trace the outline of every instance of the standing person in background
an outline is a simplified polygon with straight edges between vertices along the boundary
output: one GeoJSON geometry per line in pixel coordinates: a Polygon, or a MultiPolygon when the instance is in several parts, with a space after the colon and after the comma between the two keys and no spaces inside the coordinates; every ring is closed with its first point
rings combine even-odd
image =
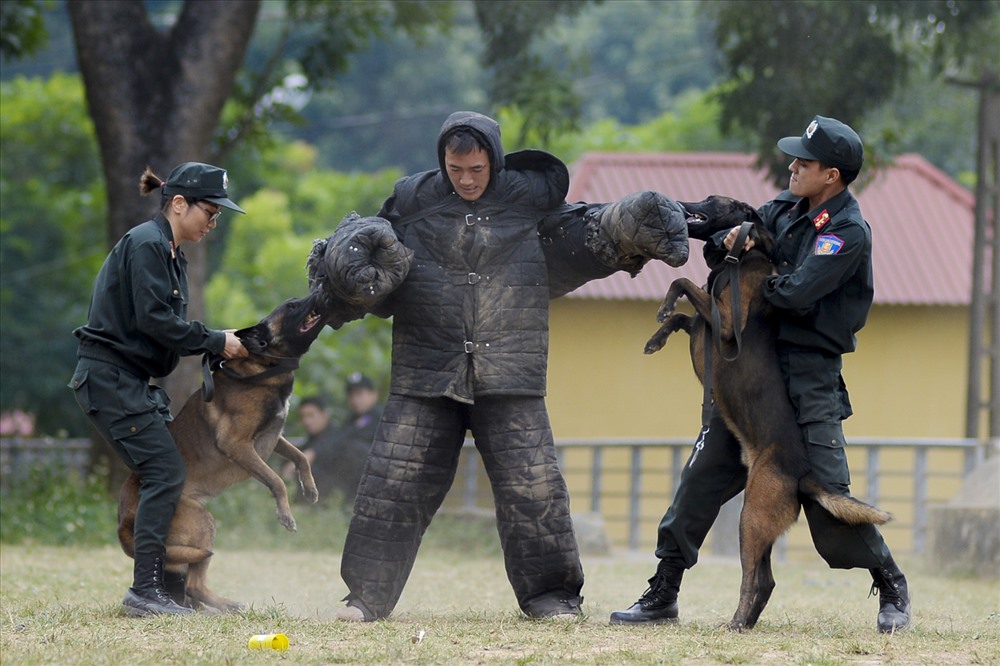
{"type": "MultiPolygon", "coordinates": [[[[337,434],[337,429],[331,418],[327,402],[322,396],[314,395],[302,398],[298,408],[299,420],[307,437],[298,447],[309,461],[321,503],[328,498],[330,483],[326,473],[326,469],[317,463],[317,451],[332,450],[337,434]]],[[[297,482],[297,472],[294,462],[285,462],[281,473],[286,480],[297,482]]]]}
{"type": "Polygon", "coordinates": [[[163,389],[149,383],[151,378],[165,377],[177,367],[180,356],[213,353],[232,360],[249,354],[232,330],[212,330],[199,321],[186,321],[188,298],[187,262],[180,245],[186,242],[198,243],[215,228],[223,207],[244,213],[227,195],[227,171],[207,164],[188,162],[175,167],[164,182],[147,167],[140,180],[140,194],[160,194],[162,208],[154,218],[133,228],[120,239],[106,259],[96,279],[87,323],[73,332],[80,340],[77,366],[70,383],[80,408],[120,458],[140,479],[139,501],[135,521],[135,549],[133,583],[122,601],[126,615],[188,614],[194,611],[176,604],[164,589],[165,542],[186,477],[185,465],[165,424],[171,420],[168,397],[163,389]]]}
{"type": "MultiPolygon", "coordinates": [[[[855,130],[837,120],[816,115],[801,137],[783,137],[777,147],[791,157],[789,189],[759,209],[765,226],[777,239],[772,258],[777,272],[765,284],[764,298],[775,307],[779,318],[777,345],[780,367],[802,432],[813,473],[828,485],[848,495],[850,480],[842,422],[853,413],[842,374],[842,355],[856,350],[856,333],[864,326],[873,300],[872,232],[848,186],[857,178],[863,162],[863,145],[855,130]]],[[[673,501],[659,525],[656,553],[659,563],[647,589],[632,607],[611,613],[611,624],[653,624],[678,620],[678,596],[683,572],[697,564],[698,552],[723,504],[745,488],[748,472],[742,462],[740,445],[713,407],[707,432],[698,442],[683,471],[673,501]]],[[[807,499],[802,504],[816,549],[832,568],[868,568],[873,580],[870,594],[879,593],[878,632],[891,633],[907,628],[911,619],[907,581],[875,525],[851,526],[835,518],[815,502],[807,499]]],[[[731,250],[739,228],[719,233],[706,247],[706,252],[718,252],[720,245],[731,250]]]]}
{"type": "Polygon", "coordinates": [[[338,445],[342,462],[342,466],[337,485],[342,490],[344,506],[349,509],[353,506],[359,483],[366,460],[371,449],[375,434],[382,415],[383,408],[380,402],[380,395],[371,378],[360,372],[353,372],[346,381],[347,404],[350,412],[341,430],[338,445]]]}

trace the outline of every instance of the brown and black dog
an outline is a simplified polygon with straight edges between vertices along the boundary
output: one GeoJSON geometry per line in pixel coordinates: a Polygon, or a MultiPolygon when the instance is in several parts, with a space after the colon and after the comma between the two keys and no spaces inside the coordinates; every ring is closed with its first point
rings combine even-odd
{"type": "MultiPolygon", "coordinates": [[[[166,543],[166,571],[182,589],[167,587],[176,602],[211,611],[229,612],[241,609],[241,604],[211,592],[205,584],[215,536],[215,520],[203,503],[232,485],[253,476],[270,490],[276,502],[278,521],[289,531],[297,530],[284,481],[266,462],[273,452],[293,462],[305,497],[313,503],[319,498],[307,457],[282,435],[299,358],[305,354],[328,320],[316,307],[315,297],[287,300],[256,325],[235,332],[250,353],[248,357],[224,362],[213,371],[214,394],[207,403],[203,390],[192,394],[168,428],[183,458],[188,473],[166,543]]],[[[133,530],[139,495],[139,478],[133,473],[120,490],[118,513],[118,537],[125,554],[134,558],[133,530]]]]}
{"type": "MultiPolygon", "coordinates": [[[[797,520],[802,496],[811,498],[836,517],[850,524],[884,524],[891,515],[828,487],[811,472],[803,437],[779,367],[776,346],[776,311],[764,299],[763,285],[774,269],[769,258],[775,242],[755,210],[746,203],[715,195],[700,202],[682,204],[689,213],[689,237],[707,240],[712,234],[752,221],[754,246],[739,260],[739,319],[734,321],[730,284],[718,283],[714,295],[683,277],[672,282],[656,317],[663,324],[647,343],[645,351],[648,355],[661,349],[671,333],[684,329],[691,337],[691,355],[696,375],[705,383],[705,345],[713,345],[710,382],[714,403],[729,428],[741,443],[743,461],[749,470],[740,521],[740,552],[742,572],[739,605],[728,627],[735,631],[754,627],[775,586],[770,559],[773,543],[797,520]],[[673,311],[681,294],[687,297],[696,311],[695,317],[673,311]],[[713,306],[718,310],[719,330],[713,342],[713,306]],[[736,344],[737,333],[742,333],[741,350],[736,344]]],[[[724,261],[724,252],[709,259],[710,285],[721,279],[730,262],[724,261]]]]}

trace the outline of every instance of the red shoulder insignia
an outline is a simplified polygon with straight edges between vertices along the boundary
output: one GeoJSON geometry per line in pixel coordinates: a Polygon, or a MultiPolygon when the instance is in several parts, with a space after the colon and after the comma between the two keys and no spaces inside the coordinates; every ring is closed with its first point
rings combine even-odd
{"type": "Polygon", "coordinates": [[[813,219],[814,226],[817,231],[821,230],[830,220],[830,216],[827,210],[825,209],[813,219]]]}

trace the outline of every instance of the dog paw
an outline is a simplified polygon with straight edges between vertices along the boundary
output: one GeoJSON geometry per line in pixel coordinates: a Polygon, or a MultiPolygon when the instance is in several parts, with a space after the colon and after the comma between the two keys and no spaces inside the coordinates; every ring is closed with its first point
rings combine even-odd
{"type": "Polygon", "coordinates": [[[303,486],[302,491],[304,496],[308,502],[313,503],[317,503],[319,499],[319,494],[316,486],[308,487],[303,486]]]}
{"type": "Polygon", "coordinates": [[[285,514],[279,513],[278,518],[279,522],[289,531],[293,532],[297,531],[297,526],[296,522],[294,518],[291,514],[285,514]]]}
{"type": "Polygon", "coordinates": [[[669,335],[669,331],[665,331],[666,327],[662,327],[646,342],[644,349],[644,354],[652,354],[663,348],[669,335]]]}

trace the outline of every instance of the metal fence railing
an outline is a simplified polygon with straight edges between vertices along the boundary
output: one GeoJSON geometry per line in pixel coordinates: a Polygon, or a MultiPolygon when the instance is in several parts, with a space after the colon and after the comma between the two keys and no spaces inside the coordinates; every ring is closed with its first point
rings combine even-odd
{"type": "MultiPolygon", "coordinates": [[[[594,439],[557,439],[557,451],[576,511],[582,510],[601,516],[614,546],[635,549],[651,547],[655,542],[656,526],[670,501],[693,442],[688,439],[594,439]]],[[[860,499],[890,510],[897,518],[886,527],[909,546],[893,550],[918,554],[925,551],[929,506],[950,500],[965,475],[988,456],[1000,453],[1000,440],[992,439],[985,443],[973,439],[945,438],[849,438],[848,453],[853,471],[852,490],[860,499]]],[[[0,486],[6,487],[10,476],[23,474],[36,465],[58,466],[62,469],[83,471],[88,467],[90,451],[89,439],[40,439],[0,438],[0,486]]],[[[483,508],[492,507],[492,494],[473,444],[467,440],[454,487],[447,502],[452,507],[483,508]]],[[[736,555],[738,516],[741,503],[739,496],[724,507],[706,547],[714,554],[736,555]]],[[[783,558],[790,546],[785,537],[776,544],[775,556],[783,558]]]]}
{"type": "MultiPolygon", "coordinates": [[[[651,548],[655,545],[656,527],[671,499],[692,446],[692,439],[557,439],[558,455],[577,511],[584,502],[584,510],[601,516],[616,546],[632,549],[651,548]]],[[[885,530],[898,533],[909,547],[893,548],[900,552],[921,553],[925,550],[929,507],[950,500],[964,476],[989,455],[1000,453],[1000,439],[984,443],[974,439],[952,438],[851,438],[847,449],[853,471],[852,492],[861,499],[884,508],[888,506],[897,517],[885,530]]],[[[738,523],[742,497],[738,496],[724,507],[706,545],[714,555],[736,555],[738,551],[738,523]]],[[[462,506],[473,507],[490,501],[473,443],[467,441],[462,474],[462,506]]],[[[775,545],[775,557],[784,558],[790,546],[785,536],[775,545]]],[[[791,548],[812,548],[808,542],[791,548]]]]}

